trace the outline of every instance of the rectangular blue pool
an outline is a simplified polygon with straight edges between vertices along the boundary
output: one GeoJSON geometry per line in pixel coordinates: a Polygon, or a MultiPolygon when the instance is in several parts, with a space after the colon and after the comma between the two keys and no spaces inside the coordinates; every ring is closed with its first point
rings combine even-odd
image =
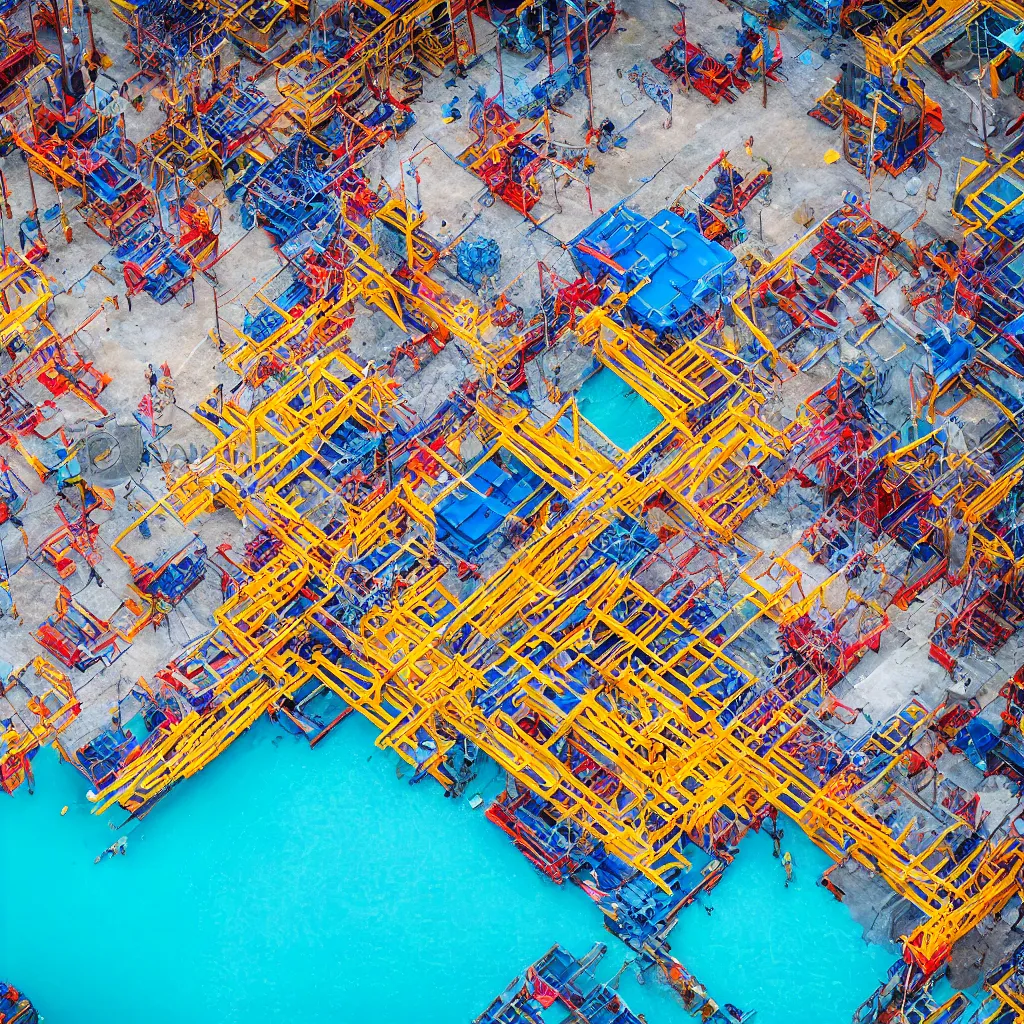
{"type": "Polygon", "coordinates": [[[577,395],[578,406],[582,415],[596,428],[623,451],[629,450],[663,422],[663,418],[659,412],[610,368],[603,367],[583,383],[577,395]]]}

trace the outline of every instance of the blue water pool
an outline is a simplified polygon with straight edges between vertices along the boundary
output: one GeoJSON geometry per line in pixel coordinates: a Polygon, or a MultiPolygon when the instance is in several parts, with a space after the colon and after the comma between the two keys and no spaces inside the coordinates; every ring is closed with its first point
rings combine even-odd
{"type": "Polygon", "coordinates": [[[898,955],[898,950],[867,944],[845,908],[816,882],[831,862],[795,825],[786,825],[783,845],[794,857],[794,881],[787,889],[782,864],[772,856],[772,841],[765,835],[750,835],[743,841],[738,858],[704,902],[714,909],[710,915],[695,908],[683,915],[671,938],[674,953],[696,974],[719,1001],[729,1001],[744,1009],[757,1008],[757,1024],[809,1024],[837,1021],[848,1022],[855,1009],[872,993],[898,955]]]}
{"type": "Polygon", "coordinates": [[[645,437],[663,421],[661,414],[611,369],[603,367],[583,384],[577,396],[580,411],[597,429],[622,450],[627,451],[645,437]]]}
{"type": "MultiPolygon", "coordinates": [[[[464,801],[451,802],[431,782],[412,787],[397,778],[395,758],[372,747],[373,727],[354,715],[316,750],[262,722],[210,768],[183,784],[129,832],[128,855],[94,865],[93,858],[120,833],[89,813],[83,778],[46,750],[35,760],[36,794],[0,800],[0,855],[7,884],[0,906],[0,974],[30,994],[49,1024],[182,1024],[287,1021],[373,1024],[466,1024],[526,965],[557,941],[580,956],[598,940],[610,946],[603,973],[613,975],[631,954],[603,929],[597,908],[576,887],[559,888],[537,874],[496,829],[464,801]]],[[[712,897],[713,917],[691,907],[673,936],[673,949],[723,1001],[759,1006],[758,1024],[846,1024],[848,1013],[871,989],[892,956],[865,946],[845,909],[814,887],[812,874],[825,866],[806,843],[796,843],[799,885],[786,893],[762,840],[752,840],[712,897]],[[784,985],[825,1009],[818,1017],[794,1015],[784,985]]],[[[678,1024],[691,1019],[656,985],[641,986],[627,973],[621,989],[626,1000],[652,1024],[678,1024]]]]}

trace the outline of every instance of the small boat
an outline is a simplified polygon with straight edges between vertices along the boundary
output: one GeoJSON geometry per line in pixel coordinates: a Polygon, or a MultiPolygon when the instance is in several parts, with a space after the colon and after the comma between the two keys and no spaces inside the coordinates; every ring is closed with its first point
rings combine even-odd
{"type": "Polygon", "coordinates": [[[38,1013],[30,1001],[13,986],[0,980],[0,1020],[7,1024],[38,1024],[40,1018],[38,1013]]]}

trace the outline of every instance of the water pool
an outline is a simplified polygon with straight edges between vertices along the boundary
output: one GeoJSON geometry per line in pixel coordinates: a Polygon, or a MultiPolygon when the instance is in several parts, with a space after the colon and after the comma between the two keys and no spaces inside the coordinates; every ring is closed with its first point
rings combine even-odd
{"type": "MultiPolygon", "coordinates": [[[[45,750],[35,761],[36,793],[0,801],[2,864],[8,884],[0,908],[0,974],[30,995],[49,1024],[167,1023],[222,1024],[278,1020],[368,1024],[467,1024],[516,973],[557,941],[580,956],[598,940],[609,945],[603,973],[610,977],[631,954],[603,929],[598,909],[575,887],[558,888],[535,872],[496,829],[465,801],[449,802],[431,782],[412,787],[396,778],[394,757],[374,749],[371,725],[354,715],[315,751],[263,721],[215,763],[165,799],[147,819],[131,826],[128,855],[93,865],[93,858],[119,834],[89,812],[82,777],[45,750]]],[[[796,991],[818,992],[825,941],[843,957],[841,972],[827,971],[830,984],[843,987],[817,1024],[846,1024],[849,1016],[831,1012],[864,999],[891,957],[865,947],[846,911],[815,887],[803,845],[796,844],[800,886],[785,894],[776,862],[763,864],[756,838],[712,896],[713,918],[692,907],[671,939],[675,953],[697,970],[720,1001],[759,1005],[758,1024],[800,1024],[782,1001],[776,973],[799,979],[798,955],[811,963],[796,991]],[[756,931],[734,917],[743,902],[729,895],[740,886],[763,925],[756,931]],[[784,943],[782,914],[794,912],[792,945],[784,943]],[[767,959],[753,961],[769,918],[767,959]]],[[[621,994],[653,1024],[678,1024],[691,1019],[658,986],[638,986],[627,972],[621,994]]]]}
{"type": "Polygon", "coordinates": [[[603,366],[599,371],[589,378],[580,389],[577,396],[580,412],[595,427],[623,451],[627,451],[645,437],[663,421],[661,414],[612,370],[603,366]]]}
{"type": "Polygon", "coordinates": [[[743,1009],[757,1008],[756,1024],[816,1024],[835,1021],[849,1022],[853,1012],[872,992],[900,953],[865,943],[848,913],[817,880],[832,861],[793,824],[787,824],[782,847],[794,857],[794,882],[786,889],[784,869],[772,855],[772,842],[764,833],[744,838],[736,860],[704,901],[714,913],[686,912],[670,937],[673,953],[687,965],[718,1000],[731,1002],[743,1009]]]}

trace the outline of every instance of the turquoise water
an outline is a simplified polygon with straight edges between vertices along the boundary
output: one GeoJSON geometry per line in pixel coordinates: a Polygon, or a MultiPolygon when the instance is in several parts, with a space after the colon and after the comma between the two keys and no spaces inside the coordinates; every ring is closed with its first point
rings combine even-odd
{"type": "Polygon", "coordinates": [[[600,431],[623,451],[627,451],[645,437],[663,421],[661,414],[611,369],[603,367],[584,383],[577,395],[580,412],[600,431]]]}
{"type": "MultiPolygon", "coordinates": [[[[603,975],[612,976],[631,954],[602,928],[599,910],[575,887],[557,887],[536,873],[480,811],[447,799],[432,782],[413,787],[396,777],[395,758],[373,748],[373,727],[354,715],[316,750],[262,722],[210,767],[181,786],[131,829],[127,856],[94,864],[92,859],[120,833],[89,813],[83,777],[46,751],[35,760],[37,792],[0,800],[0,846],[6,891],[0,905],[0,974],[31,996],[50,1024],[181,1024],[221,1024],[284,1020],[370,1024],[467,1024],[522,968],[557,941],[580,956],[598,940],[609,944],[603,975]]],[[[671,938],[674,950],[722,1001],[759,1006],[758,1024],[847,1024],[847,1012],[869,993],[892,957],[864,946],[844,908],[813,886],[809,849],[796,842],[799,886],[785,892],[777,862],[765,863],[756,838],[712,895],[713,917],[691,907],[671,938]],[[782,998],[782,986],[795,981],[824,1012],[816,1018],[795,1016],[782,998]],[[818,979],[823,958],[837,953],[839,968],[818,979]]],[[[621,994],[653,1024],[690,1021],[665,990],[651,984],[641,987],[627,971],[621,994]]]]}
{"type": "Polygon", "coordinates": [[[845,908],[816,882],[831,862],[795,825],[786,824],[783,848],[794,855],[794,881],[787,890],[782,864],[772,856],[772,841],[764,834],[748,836],[722,881],[704,898],[714,913],[685,913],[670,937],[674,952],[720,1002],[728,1001],[744,1009],[757,1008],[756,1024],[818,1024],[822,1022],[849,1022],[853,1011],[873,992],[899,953],[866,943],[845,908]]]}

